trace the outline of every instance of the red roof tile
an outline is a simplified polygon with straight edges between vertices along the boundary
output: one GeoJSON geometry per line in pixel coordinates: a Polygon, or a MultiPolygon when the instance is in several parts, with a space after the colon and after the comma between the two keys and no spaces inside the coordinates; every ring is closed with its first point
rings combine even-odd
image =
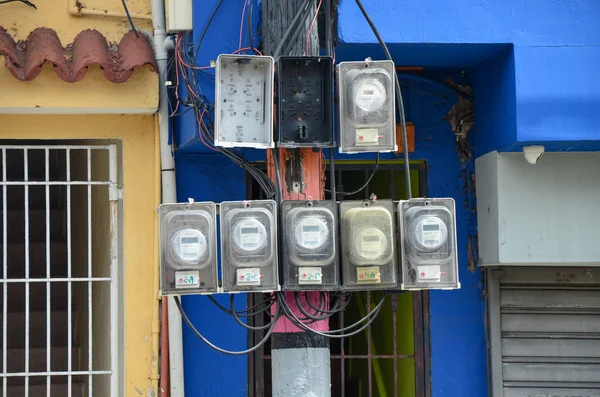
{"type": "Polygon", "coordinates": [[[113,83],[121,83],[127,81],[137,66],[151,65],[156,72],[158,69],[151,43],[147,37],[141,33],[138,39],[133,31],[128,32],[121,40],[119,44],[110,46],[105,37],[99,32],[95,30],[86,30],[79,33],[73,43],[64,48],[54,30],[46,28],[38,28],[33,31],[26,40],[16,43],[4,28],[0,27],[0,55],[6,56],[6,65],[15,77],[24,81],[31,81],[41,72],[43,64],[47,61],[53,63],[55,71],[60,78],[66,82],[77,82],[85,76],[88,66],[97,65],[102,69],[106,78],[113,83]]]}

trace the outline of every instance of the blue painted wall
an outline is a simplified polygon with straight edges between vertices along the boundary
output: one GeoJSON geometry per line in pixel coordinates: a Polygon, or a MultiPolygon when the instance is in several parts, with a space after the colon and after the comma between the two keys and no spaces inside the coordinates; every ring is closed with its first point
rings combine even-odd
{"type": "MultiPolygon", "coordinates": [[[[474,86],[478,97],[496,96],[496,104],[476,103],[492,113],[476,112],[500,120],[501,125],[478,131],[486,136],[478,141],[478,153],[499,149],[514,150],[529,142],[547,143],[552,150],[598,149],[596,141],[600,139],[598,104],[600,100],[600,81],[597,77],[597,66],[600,62],[600,3],[596,0],[532,0],[528,1],[460,0],[452,1],[438,0],[420,1],[374,0],[364,2],[384,39],[397,49],[394,55],[398,64],[447,67],[454,65],[471,69],[488,69],[478,71],[479,75],[487,73],[486,81],[480,79],[474,86]],[[508,56],[494,52],[499,43],[514,45],[514,55],[508,56]],[[499,58],[506,68],[514,68],[514,71],[503,70],[491,60],[499,58]]],[[[354,1],[344,0],[339,4],[339,33],[342,46],[357,46],[372,45],[376,42],[354,1]]]]}
{"type": "MultiPolygon", "coordinates": [[[[492,150],[517,150],[527,142],[545,143],[550,150],[600,150],[600,114],[597,110],[600,100],[600,80],[596,77],[600,56],[600,2],[593,0],[534,0],[526,1],[458,0],[451,2],[440,0],[363,0],[391,51],[397,65],[431,67],[446,73],[466,70],[475,92],[476,129],[471,134],[475,155],[481,155],[492,150]]],[[[416,124],[416,151],[411,158],[427,160],[428,166],[428,187],[430,196],[454,197],[457,204],[461,291],[431,293],[432,388],[434,396],[487,396],[486,344],[481,274],[468,269],[468,240],[476,234],[476,215],[471,183],[472,163],[461,164],[455,151],[455,138],[443,118],[457,98],[451,94],[440,95],[440,87],[413,80],[404,93],[408,120],[416,124]]],[[[178,198],[215,201],[243,199],[246,195],[243,170],[208,149],[198,140],[198,129],[193,116],[188,113],[175,121],[174,140],[178,147],[176,158],[178,198]]],[[[247,358],[226,356],[210,351],[184,327],[184,353],[187,396],[246,396],[247,358]]],[[[337,60],[383,59],[383,54],[353,0],[342,0],[339,5],[339,41],[336,52],[337,60]]],[[[224,0],[200,48],[197,65],[207,65],[221,53],[229,53],[237,49],[243,0],[224,0]]],[[[248,335],[203,297],[184,298],[184,306],[194,322],[216,344],[232,349],[244,349],[248,335]]],[[[217,0],[203,0],[194,4],[194,31],[188,40],[195,45],[217,0]]],[[[207,79],[198,86],[211,101],[214,96],[213,86],[207,79]]],[[[246,150],[244,155],[253,160],[264,160],[264,151],[246,150]]],[[[373,158],[369,155],[335,156],[340,159],[373,158]]],[[[255,6],[254,16],[257,27],[260,12],[255,6]]],[[[240,295],[236,304],[241,308],[244,303],[240,295]]],[[[230,304],[226,296],[220,302],[230,304]]]]}

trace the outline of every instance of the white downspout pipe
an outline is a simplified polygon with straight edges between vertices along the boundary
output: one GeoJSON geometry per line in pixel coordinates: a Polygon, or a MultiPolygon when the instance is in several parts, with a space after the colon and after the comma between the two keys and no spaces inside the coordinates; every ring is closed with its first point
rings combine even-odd
{"type": "MultiPolygon", "coordinates": [[[[175,167],[173,155],[169,143],[169,121],[168,96],[165,77],[168,59],[166,29],[164,0],[151,0],[152,19],[154,34],[154,41],[159,77],[159,105],[158,110],[160,142],[162,193],[162,203],[177,203],[176,192],[175,167]]],[[[168,306],[169,348],[170,378],[171,397],[184,397],[183,345],[182,340],[182,318],[172,297],[168,297],[168,306]]]]}

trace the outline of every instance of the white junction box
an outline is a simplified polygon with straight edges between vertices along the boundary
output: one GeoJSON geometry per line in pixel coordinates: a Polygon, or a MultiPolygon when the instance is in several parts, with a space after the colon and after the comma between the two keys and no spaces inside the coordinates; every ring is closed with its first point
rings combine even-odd
{"type": "Polygon", "coordinates": [[[340,134],[340,152],[345,153],[372,152],[389,152],[397,150],[395,116],[396,118],[395,99],[395,67],[393,61],[372,61],[368,59],[362,62],[341,62],[338,67],[339,112],[340,134]]]}
{"type": "Polygon", "coordinates": [[[165,0],[166,21],[167,33],[175,33],[181,31],[193,31],[193,0],[165,0]]]}
{"type": "Polygon", "coordinates": [[[600,225],[600,152],[547,152],[534,164],[527,163],[523,152],[501,153],[494,151],[476,159],[477,212],[479,251],[479,264],[485,266],[600,266],[599,229],[600,225]]]}
{"type": "Polygon", "coordinates": [[[277,218],[276,203],[272,200],[261,200],[257,201],[246,201],[226,202],[220,203],[221,255],[222,279],[223,292],[267,292],[279,290],[278,273],[277,228],[277,218]]]}
{"type": "Polygon", "coordinates": [[[215,124],[214,138],[216,146],[231,147],[274,148],[273,134],[274,70],[274,61],[272,57],[264,56],[236,55],[220,55],[216,61],[215,124]]]}
{"type": "Polygon", "coordinates": [[[402,281],[401,289],[408,290],[441,289],[460,289],[458,269],[458,263],[456,229],[455,202],[452,198],[414,198],[409,200],[403,200],[398,203],[398,212],[401,252],[402,281]]]}
{"type": "Polygon", "coordinates": [[[201,294],[218,293],[216,226],[216,205],[210,201],[200,203],[186,203],[164,204],[159,207],[159,226],[161,277],[161,294],[166,295],[201,294]]]}

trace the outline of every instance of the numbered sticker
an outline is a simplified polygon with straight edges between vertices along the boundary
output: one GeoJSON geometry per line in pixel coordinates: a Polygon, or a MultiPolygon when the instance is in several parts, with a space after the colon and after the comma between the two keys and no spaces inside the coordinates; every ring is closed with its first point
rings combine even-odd
{"type": "Polygon", "coordinates": [[[261,285],[262,276],[261,276],[259,268],[238,268],[236,272],[236,285],[261,285]]]}
{"type": "Polygon", "coordinates": [[[175,288],[179,289],[188,288],[197,288],[200,286],[199,273],[198,271],[186,271],[184,272],[175,272],[175,288]]]}
{"type": "Polygon", "coordinates": [[[380,269],[378,266],[374,266],[370,267],[357,267],[357,283],[380,283],[381,281],[380,276],[381,278],[380,269]]]}
{"type": "Polygon", "coordinates": [[[441,276],[446,274],[443,271],[442,273],[439,265],[432,265],[430,266],[418,266],[418,276],[419,280],[425,280],[431,282],[441,282],[441,276]]]}
{"type": "Polygon", "coordinates": [[[322,280],[323,276],[321,267],[300,267],[298,270],[298,276],[299,284],[322,284],[322,280]]]}

